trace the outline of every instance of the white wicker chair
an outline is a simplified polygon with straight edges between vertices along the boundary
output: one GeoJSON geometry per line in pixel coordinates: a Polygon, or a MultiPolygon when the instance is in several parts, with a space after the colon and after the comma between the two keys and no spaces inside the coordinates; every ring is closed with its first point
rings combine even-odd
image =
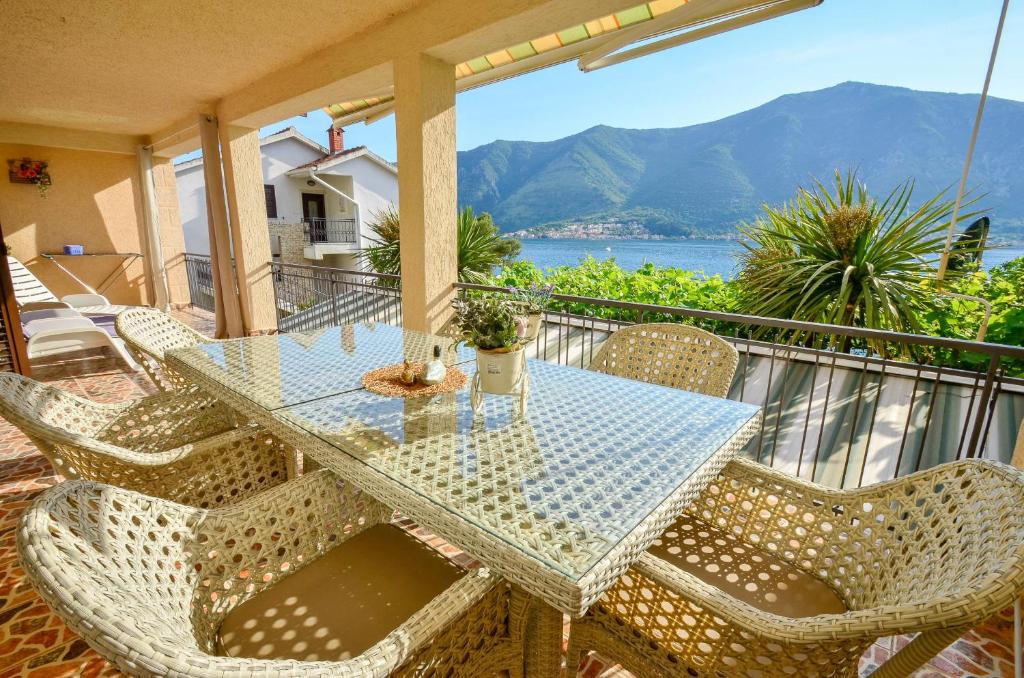
{"type": "Polygon", "coordinates": [[[617,331],[603,343],[590,365],[589,369],[617,376],[724,398],[728,394],[738,363],[738,352],[732,344],[709,332],[692,326],[674,323],[653,323],[628,326],[617,331]]]}
{"type": "Polygon", "coordinates": [[[170,391],[190,386],[190,381],[166,367],[165,352],[178,348],[184,348],[217,341],[176,320],[167,314],[155,309],[143,308],[134,308],[118,314],[115,324],[118,335],[124,340],[126,347],[132,356],[143,368],[157,386],[163,390],[170,391]]]}
{"type": "Polygon", "coordinates": [[[284,484],[229,508],[203,511],[93,482],[71,481],[45,491],[23,516],[18,533],[18,548],[24,568],[36,589],[66,624],[119,669],[133,676],[224,677],[243,676],[371,678],[392,675],[487,677],[505,669],[513,676],[522,676],[526,595],[480,570],[466,572],[397,527],[386,524],[393,511],[323,470],[284,484]]]}
{"type": "Polygon", "coordinates": [[[0,373],[0,414],[29,437],[63,477],[94,480],[196,506],[215,506],[231,503],[285,481],[294,450],[259,428],[249,425],[239,426],[233,411],[196,388],[112,404],[98,403],[13,373],[0,373]]]}
{"type": "Polygon", "coordinates": [[[880,637],[918,633],[914,640],[883,664],[874,675],[887,678],[908,676],[974,625],[1011,606],[1024,586],[1024,473],[999,462],[972,459],[949,463],[891,481],[852,490],[836,490],[805,482],[744,459],[733,461],[652,548],[572,626],[569,653],[570,668],[591,649],[639,676],[739,676],[828,678],[856,678],[860,656],[880,637]]]}

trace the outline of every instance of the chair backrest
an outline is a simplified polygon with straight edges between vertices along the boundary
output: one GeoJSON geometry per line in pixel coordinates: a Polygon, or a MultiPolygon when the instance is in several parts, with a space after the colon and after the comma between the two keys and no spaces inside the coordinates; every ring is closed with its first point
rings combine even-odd
{"type": "Polygon", "coordinates": [[[993,460],[969,459],[945,464],[884,483],[844,493],[841,509],[831,522],[833,530],[846,532],[848,540],[860,548],[847,548],[840,557],[826,549],[819,549],[809,569],[828,573],[823,578],[841,593],[852,609],[913,606],[929,607],[928,623],[959,619],[974,612],[983,616],[1000,611],[998,600],[1009,601],[1024,588],[1024,472],[993,460]],[[989,612],[985,605],[997,606],[989,612]]]}
{"type": "Polygon", "coordinates": [[[30,271],[17,259],[8,254],[7,258],[12,280],[13,289],[16,300],[19,305],[36,302],[52,302],[59,301],[57,297],[30,271]]]}
{"type": "Polygon", "coordinates": [[[94,438],[109,423],[112,417],[102,406],[52,386],[44,384],[18,374],[8,372],[0,374],[0,415],[18,428],[31,439],[59,473],[68,479],[78,477],[78,471],[64,463],[62,449],[72,448],[109,454],[121,448],[94,438]]]}
{"type": "Polygon", "coordinates": [[[189,382],[179,375],[168,369],[165,363],[165,352],[179,348],[186,348],[214,340],[200,333],[159,310],[147,308],[134,308],[119,313],[116,319],[115,326],[118,334],[124,341],[127,349],[155,383],[162,389],[168,391],[188,386],[189,382]]]}
{"type": "Polygon", "coordinates": [[[738,352],[732,344],[709,332],[692,326],[672,323],[654,323],[629,326],[617,331],[604,342],[590,365],[590,369],[613,375],[686,390],[712,396],[727,397],[738,363],[738,352]]]}
{"type": "Polygon", "coordinates": [[[215,675],[362,676],[373,662],[394,658],[379,651],[365,659],[336,662],[298,662],[215,656],[218,626],[231,609],[312,562],[349,537],[390,518],[392,511],[348,485],[342,486],[330,471],[313,472],[257,495],[229,509],[207,511],[109,485],[79,480],[62,483],[43,492],[22,516],[18,532],[18,554],[33,586],[67,624],[121,668],[142,666],[144,675],[211,676],[215,675]]]}
{"type": "Polygon", "coordinates": [[[134,308],[122,312],[117,315],[115,326],[118,334],[128,346],[149,356],[162,363],[167,351],[179,348],[183,348],[209,342],[213,340],[160,310],[148,308],[134,308]]]}
{"type": "Polygon", "coordinates": [[[126,655],[145,656],[145,647],[151,639],[158,639],[161,647],[175,647],[183,654],[202,655],[191,620],[196,578],[202,575],[189,565],[187,549],[192,542],[193,526],[204,511],[92,481],[75,480],[58,484],[44,492],[23,514],[17,537],[21,562],[36,590],[70,627],[92,643],[123,648],[126,655]]]}

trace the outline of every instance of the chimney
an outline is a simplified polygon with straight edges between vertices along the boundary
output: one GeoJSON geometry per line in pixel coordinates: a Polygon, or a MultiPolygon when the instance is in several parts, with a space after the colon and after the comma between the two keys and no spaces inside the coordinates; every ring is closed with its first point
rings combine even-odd
{"type": "Polygon", "coordinates": [[[332,126],[328,130],[329,149],[331,154],[337,153],[344,150],[344,129],[332,126]]]}

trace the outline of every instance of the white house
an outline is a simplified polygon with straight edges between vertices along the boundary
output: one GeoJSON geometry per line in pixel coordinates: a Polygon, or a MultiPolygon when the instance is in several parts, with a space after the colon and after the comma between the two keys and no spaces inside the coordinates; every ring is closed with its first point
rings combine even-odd
{"type": "MultiPolygon", "coordinates": [[[[287,263],[312,263],[343,268],[358,268],[357,252],[366,244],[369,223],[385,208],[398,206],[398,183],[396,167],[363,146],[344,149],[344,130],[331,127],[328,132],[330,147],[325,148],[290,127],[261,139],[262,165],[271,250],[287,263]]],[[[202,157],[175,165],[178,196],[187,253],[209,254],[208,227],[202,157]]]]}

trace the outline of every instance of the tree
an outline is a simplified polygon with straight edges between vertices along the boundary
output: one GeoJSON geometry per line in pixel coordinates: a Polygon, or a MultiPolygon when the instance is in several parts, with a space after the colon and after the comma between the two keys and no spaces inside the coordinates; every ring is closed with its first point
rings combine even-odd
{"type": "MultiPolygon", "coordinates": [[[[920,316],[930,308],[934,293],[921,284],[934,279],[954,203],[943,192],[912,209],[913,181],[902,183],[880,202],[872,197],[853,171],[844,176],[837,170],[831,192],[821,181],[815,181],[813,190],[799,189],[795,200],[781,207],[764,206],[764,215],[740,229],[747,237],[739,276],[741,309],[754,315],[908,332],[920,331],[920,316]]],[[[965,220],[976,215],[962,215],[965,220]]]]}
{"type": "MultiPolygon", "coordinates": [[[[486,213],[475,215],[472,207],[466,207],[459,212],[457,219],[457,237],[458,281],[480,283],[487,281],[496,268],[513,260],[520,253],[521,245],[517,239],[502,237],[490,214],[486,213]]],[[[392,206],[374,215],[370,228],[375,237],[370,238],[374,244],[364,249],[361,256],[368,261],[376,272],[400,275],[400,224],[398,211],[392,206]]]]}

